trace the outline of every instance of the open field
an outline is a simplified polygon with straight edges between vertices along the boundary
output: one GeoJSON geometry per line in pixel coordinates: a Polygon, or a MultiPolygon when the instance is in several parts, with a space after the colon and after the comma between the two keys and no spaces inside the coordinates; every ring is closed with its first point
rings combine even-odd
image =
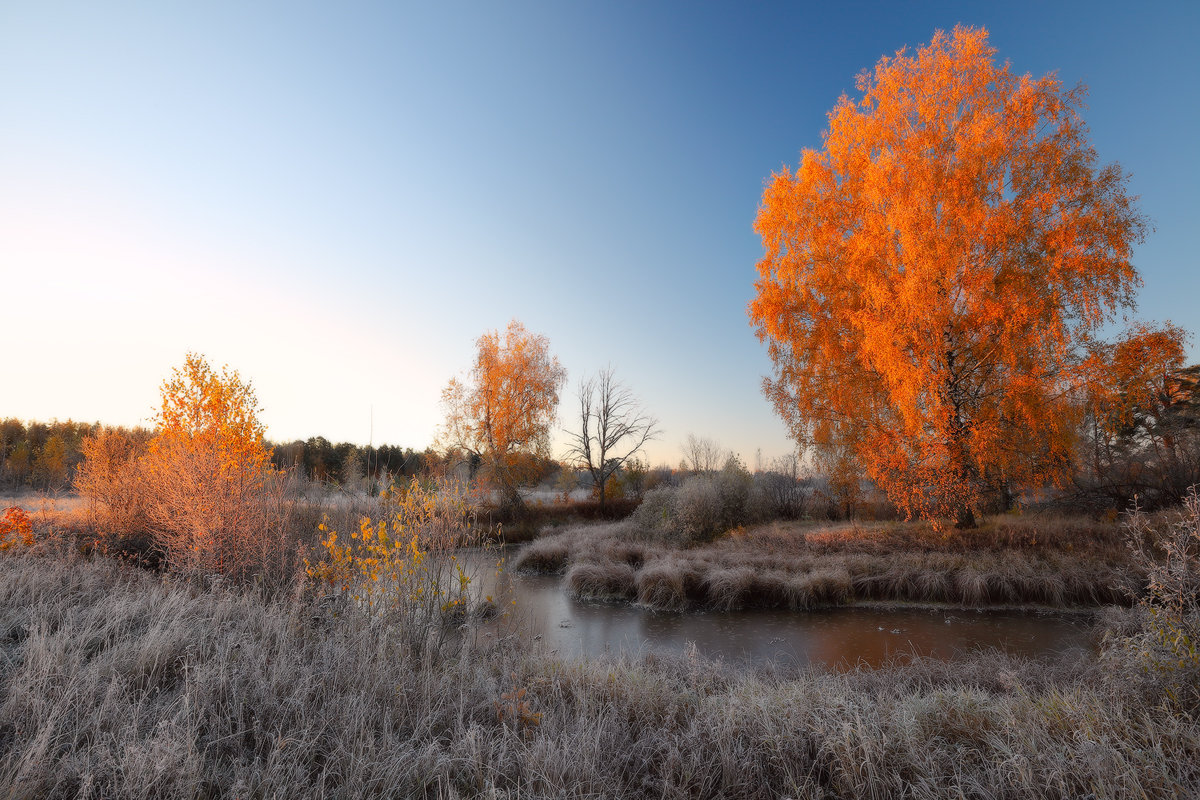
{"type": "Polygon", "coordinates": [[[642,535],[633,522],[581,525],[546,535],[525,547],[514,561],[514,569],[564,574],[570,591],[579,598],[631,601],[659,610],[734,609],[757,607],[801,608],[881,601],[948,603],[970,606],[1002,605],[1085,606],[1131,603],[1127,587],[1142,585],[1142,575],[1132,566],[1119,524],[1078,518],[1004,517],[988,521],[977,530],[940,533],[921,523],[772,523],[736,531],[710,543],[688,548],[656,542],[642,535]]]}
{"type": "MultiPolygon", "coordinates": [[[[610,520],[626,516],[638,505],[634,500],[609,500],[604,510],[585,492],[576,490],[568,504],[544,491],[531,493],[523,510],[515,511],[496,504],[494,496],[489,496],[478,506],[477,527],[483,537],[508,544],[520,544],[531,541],[547,526],[564,526],[598,520],[610,520]]],[[[288,520],[294,538],[303,538],[315,544],[316,525],[326,516],[334,528],[344,530],[354,527],[362,516],[377,517],[381,511],[379,495],[356,491],[348,491],[310,482],[298,482],[287,493],[288,520]]],[[[55,493],[24,491],[0,493],[0,510],[12,506],[20,507],[37,520],[41,526],[86,535],[99,527],[96,520],[89,518],[87,500],[72,492],[55,493]]],[[[111,531],[109,538],[122,539],[125,533],[121,531],[111,531]]]]}
{"type": "Polygon", "coordinates": [[[71,512],[84,510],[87,502],[77,494],[69,492],[41,492],[27,491],[13,492],[0,492],[0,509],[14,506],[22,508],[28,513],[71,512]]]}
{"type": "MultiPolygon", "coordinates": [[[[1168,710],[1160,688],[1111,646],[1102,659],[1039,664],[991,654],[952,664],[930,661],[849,673],[736,671],[695,657],[565,663],[538,653],[516,636],[466,638],[460,648],[415,652],[398,619],[384,625],[298,601],[272,602],[222,588],[207,589],[96,558],[9,555],[0,563],[0,795],[8,797],[384,796],[401,797],[996,797],[1183,797],[1200,793],[1200,732],[1193,708],[1168,710]]],[[[1115,634],[1137,623],[1134,611],[1112,611],[1108,623],[1115,634]]]]}

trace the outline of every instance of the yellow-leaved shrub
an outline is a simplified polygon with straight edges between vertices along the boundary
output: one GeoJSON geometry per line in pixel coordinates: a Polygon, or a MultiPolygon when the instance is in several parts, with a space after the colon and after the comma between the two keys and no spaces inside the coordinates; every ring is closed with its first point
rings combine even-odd
{"type": "Polygon", "coordinates": [[[460,548],[480,544],[480,535],[476,524],[478,503],[464,483],[449,479],[423,483],[414,477],[409,483],[390,487],[381,494],[381,513],[377,519],[365,515],[347,535],[331,528],[327,520],[320,525],[322,558],[314,562],[306,559],[306,573],[317,588],[371,615],[385,615],[416,633],[436,633],[439,640],[448,624],[465,619],[469,613],[495,608],[490,596],[473,607],[469,589],[473,579],[469,566],[458,558],[460,548]]]}

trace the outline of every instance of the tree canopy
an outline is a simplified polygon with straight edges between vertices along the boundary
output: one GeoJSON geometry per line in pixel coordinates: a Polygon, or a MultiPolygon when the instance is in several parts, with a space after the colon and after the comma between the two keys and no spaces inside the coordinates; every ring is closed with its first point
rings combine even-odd
{"type": "Polygon", "coordinates": [[[477,339],[475,361],[467,382],[452,378],[441,396],[447,419],[438,437],[441,446],[465,451],[480,458],[508,504],[523,505],[518,489],[524,474],[523,465],[535,463],[526,456],[550,457],[550,432],[556,417],[560,391],[566,379],[566,373],[550,350],[549,340],[545,336],[531,333],[518,321],[512,320],[501,338],[499,331],[489,331],[477,339]]]}
{"type": "Polygon", "coordinates": [[[842,96],[829,114],[822,150],[805,150],[798,168],[774,174],[765,189],[755,224],[765,247],[748,316],[773,360],[774,376],[764,380],[764,391],[797,440],[831,463],[855,465],[905,511],[933,517],[956,516],[960,525],[971,525],[982,498],[1018,483],[1060,481],[1069,464],[1081,410],[1078,393],[1099,375],[1097,335],[1120,312],[1132,309],[1140,280],[1130,257],[1147,230],[1118,164],[1100,166],[1082,116],[1085,87],[1066,89],[1054,73],[1036,79],[997,62],[984,29],[959,27],[911,53],[903,49],[858,77],[859,97],[842,96]]]}

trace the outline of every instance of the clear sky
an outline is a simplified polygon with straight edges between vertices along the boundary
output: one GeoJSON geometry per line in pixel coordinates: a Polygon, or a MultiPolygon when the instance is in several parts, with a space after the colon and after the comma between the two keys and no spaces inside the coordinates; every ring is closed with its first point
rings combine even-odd
{"type": "Polygon", "coordinates": [[[786,433],[758,388],[771,366],[745,315],[762,246],[751,228],[765,179],[820,143],[827,111],[877,59],[961,23],[987,27],[991,43],[1019,72],[1057,72],[1066,84],[1088,83],[1091,137],[1102,162],[1120,161],[1156,230],[1135,255],[1144,279],[1138,316],[1200,330],[1200,156],[1199,3],[695,3],[635,2],[62,3],[37,1],[0,5],[0,416],[144,424],[152,416],[161,382],[189,349],[237,369],[255,384],[269,436],[425,447],[440,421],[440,388],[470,364],[475,338],[516,318],[548,338],[569,375],[562,425],[577,381],[609,363],[662,423],[650,460],[675,464],[688,433],[709,437],[751,459],[788,452],[786,433]]]}

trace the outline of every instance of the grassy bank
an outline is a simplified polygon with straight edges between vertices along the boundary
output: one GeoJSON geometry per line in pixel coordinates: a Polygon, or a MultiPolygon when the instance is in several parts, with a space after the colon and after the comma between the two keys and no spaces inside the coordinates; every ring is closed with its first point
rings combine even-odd
{"type": "Polygon", "coordinates": [[[597,521],[614,520],[628,516],[638,506],[636,501],[623,499],[609,500],[602,509],[598,500],[589,499],[558,503],[530,502],[522,508],[486,506],[479,511],[479,523],[490,535],[506,544],[521,544],[534,540],[543,529],[552,526],[565,526],[597,521]]]}
{"type": "Polygon", "coordinates": [[[514,561],[515,569],[564,574],[569,591],[578,598],[632,601],[660,610],[772,607],[796,609],[861,602],[936,602],[972,606],[1030,604],[1053,606],[1083,606],[1130,603],[1125,587],[1140,583],[1142,576],[1132,566],[1119,524],[1077,518],[1003,518],[987,521],[979,530],[942,534],[921,523],[820,524],[779,522],[743,529],[696,547],[674,546],[647,538],[632,521],[576,526],[527,544],[514,561]]]}
{"type": "Polygon", "coordinates": [[[1047,665],[990,655],[952,664],[923,660],[892,669],[844,673],[738,673],[696,657],[566,663],[536,654],[516,637],[467,637],[459,648],[417,652],[402,634],[403,620],[381,626],[350,612],[336,617],[312,604],[266,601],[223,589],[202,589],[108,562],[23,556],[0,558],[0,795],[7,797],[381,796],[386,797],[794,797],[1093,796],[1098,798],[1195,796],[1200,790],[1200,730],[1193,718],[1161,706],[1157,686],[1114,650],[1101,664],[1083,660],[1047,665]]]}

